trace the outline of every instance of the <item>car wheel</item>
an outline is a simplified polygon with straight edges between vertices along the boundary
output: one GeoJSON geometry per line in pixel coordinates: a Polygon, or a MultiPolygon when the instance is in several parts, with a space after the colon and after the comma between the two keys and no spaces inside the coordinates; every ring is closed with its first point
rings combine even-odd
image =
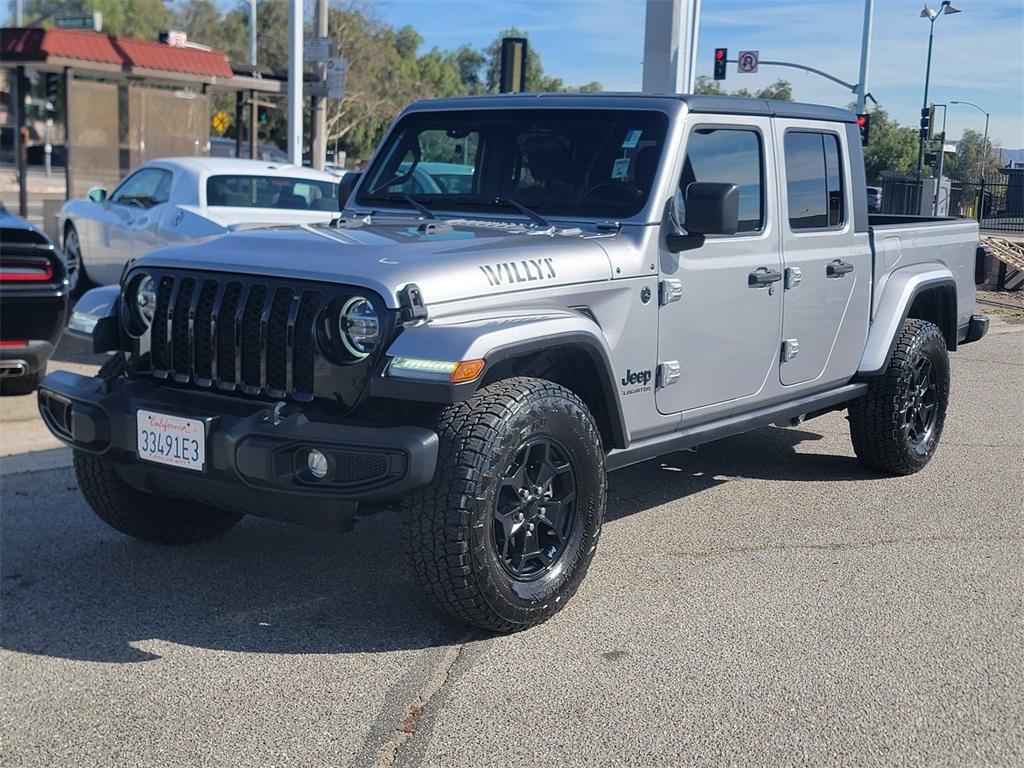
{"type": "Polygon", "coordinates": [[[546,380],[515,377],[489,385],[464,402],[443,409],[434,426],[440,438],[439,459],[433,482],[403,501],[403,524],[415,576],[439,607],[461,621],[488,630],[511,632],[540,623],[561,609],[577,590],[594,555],[605,510],[606,488],[604,457],[599,431],[587,407],[573,392],[546,380]]]}
{"type": "Polygon", "coordinates": [[[852,442],[857,458],[868,467],[897,475],[909,475],[921,470],[934,454],[943,430],[950,385],[949,362],[945,338],[937,326],[924,320],[908,319],[904,323],[891,353],[887,370],[883,375],[870,378],[867,394],[849,405],[849,418],[852,442]]]}
{"type": "Polygon", "coordinates": [[[72,297],[76,299],[93,286],[87,275],[81,248],[80,238],[75,227],[70,224],[66,228],[64,243],[64,250],[69,275],[72,285],[72,297]]]}

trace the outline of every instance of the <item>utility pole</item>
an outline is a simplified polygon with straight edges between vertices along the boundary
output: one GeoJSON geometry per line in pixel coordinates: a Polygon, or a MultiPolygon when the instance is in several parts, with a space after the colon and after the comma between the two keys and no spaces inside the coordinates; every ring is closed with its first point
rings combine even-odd
{"type": "Polygon", "coordinates": [[[249,0],[249,20],[248,63],[254,66],[257,64],[257,0],[249,0]]]}
{"type": "Polygon", "coordinates": [[[288,154],[290,163],[297,166],[302,166],[303,129],[303,0],[289,0],[289,64],[287,125],[288,137],[288,154]]]}
{"type": "Polygon", "coordinates": [[[14,0],[14,27],[21,28],[23,23],[23,0],[14,0]]]}
{"type": "Polygon", "coordinates": [[[646,9],[643,72],[643,92],[679,93],[693,91],[696,74],[696,56],[701,0],[647,0],[646,9]]]}
{"type": "MultiPolygon", "coordinates": [[[[258,159],[258,140],[259,108],[255,90],[250,90],[249,97],[249,153],[250,159],[258,159]]],[[[249,39],[248,62],[255,68],[257,64],[257,0],[249,0],[249,39]]]]}
{"type": "Polygon", "coordinates": [[[944,151],[946,132],[946,118],[948,110],[947,105],[943,104],[935,104],[934,106],[943,108],[943,118],[942,129],[939,138],[939,152],[936,183],[932,206],[932,215],[937,217],[938,213],[940,191],[942,186],[942,182],[944,163],[944,151]]]}
{"type": "MultiPolygon", "coordinates": [[[[322,170],[326,161],[326,130],[327,100],[325,95],[312,95],[311,146],[311,162],[313,167],[322,170]]],[[[328,36],[328,0],[317,0],[315,20],[316,36],[324,38],[328,36]]],[[[316,65],[321,82],[326,83],[327,63],[322,61],[316,65]]]]}
{"type": "Polygon", "coordinates": [[[856,111],[859,115],[865,112],[866,102],[866,96],[868,89],[868,69],[870,54],[874,0],[865,0],[861,57],[858,83],[857,88],[857,106],[856,111]]]}

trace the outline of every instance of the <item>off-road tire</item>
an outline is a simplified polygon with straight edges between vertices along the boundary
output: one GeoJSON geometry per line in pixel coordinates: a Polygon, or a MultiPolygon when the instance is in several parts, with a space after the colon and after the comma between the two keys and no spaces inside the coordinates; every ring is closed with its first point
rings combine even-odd
{"type": "MultiPolygon", "coordinates": [[[[174,545],[190,544],[212,538],[225,532],[242,519],[243,515],[230,511],[142,492],[131,486],[119,476],[113,463],[101,456],[79,450],[73,450],[74,471],[79,488],[96,515],[108,525],[124,534],[150,542],[174,545]]],[[[123,357],[116,355],[108,360],[100,369],[99,375],[105,378],[120,376],[124,368],[123,357]]]]}
{"type": "Polygon", "coordinates": [[[920,471],[934,455],[943,429],[950,388],[949,360],[944,336],[936,325],[920,319],[907,319],[901,328],[884,374],[868,379],[868,393],[849,405],[849,421],[853,447],[860,462],[873,469],[898,475],[909,475],[920,471]],[[923,361],[930,364],[935,375],[934,385],[935,405],[934,420],[925,438],[916,444],[912,439],[907,424],[908,400],[912,399],[913,377],[923,361]]]}
{"type": "Polygon", "coordinates": [[[519,377],[491,383],[464,402],[446,407],[433,424],[440,440],[438,462],[432,483],[403,499],[402,516],[409,557],[415,577],[435,603],[454,618],[476,627],[499,632],[513,632],[541,623],[562,608],[577,590],[592,560],[599,537],[606,504],[606,477],[600,432],[585,404],[572,392],[547,380],[519,377]],[[525,446],[548,440],[556,441],[572,466],[575,494],[571,533],[565,536],[565,544],[549,570],[533,581],[516,580],[505,570],[492,537],[500,479],[525,446]]]}
{"type": "Polygon", "coordinates": [[[29,394],[35,390],[46,374],[46,367],[45,364],[42,368],[35,372],[16,377],[6,378],[0,379],[0,394],[7,396],[17,396],[29,394]]]}

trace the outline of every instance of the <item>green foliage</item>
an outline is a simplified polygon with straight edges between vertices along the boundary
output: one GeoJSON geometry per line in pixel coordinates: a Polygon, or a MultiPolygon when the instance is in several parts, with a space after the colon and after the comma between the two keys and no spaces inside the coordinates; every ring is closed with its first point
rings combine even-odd
{"type": "Polygon", "coordinates": [[[908,174],[915,172],[918,152],[918,134],[914,128],[900,125],[889,117],[886,111],[876,104],[870,112],[871,117],[869,143],[864,149],[866,179],[869,185],[881,185],[883,173],[908,174]]]}
{"type": "MultiPolygon", "coordinates": [[[[422,36],[410,26],[395,28],[377,19],[372,12],[372,0],[332,0],[327,25],[341,55],[349,61],[347,96],[342,102],[328,101],[327,131],[330,145],[336,143],[353,158],[367,158],[386,129],[405,105],[420,99],[497,92],[500,69],[501,37],[527,37],[524,31],[514,28],[502,31],[489,46],[481,50],[468,45],[447,51],[435,48],[421,54],[422,36]]],[[[213,0],[178,0],[172,13],[162,0],[26,0],[25,16],[29,21],[55,10],[65,14],[99,9],[104,15],[104,32],[155,40],[160,29],[183,29],[190,40],[222,51],[233,61],[248,61],[248,2],[234,0],[230,4],[213,0]]],[[[259,0],[257,10],[258,65],[280,70],[288,66],[288,0],[259,0]]],[[[592,82],[573,87],[556,77],[545,74],[538,51],[530,47],[526,69],[527,85],[530,91],[600,91],[600,83],[592,82]]],[[[284,146],[287,137],[283,97],[269,113],[269,122],[260,126],[260,141],[284,146]]],[[[234,114],[234,98],[223,93],[215,93],[213,107],[234,114]]],[[[240,126],[232,125],[224,135],[233,137],[240,126]]]]}
{"type": "Polygon", "coordinates": [[[990,140],[986,148],[983,133],[978,131],[967,129],[962,136],[955,155],[946,155],[944,174],[953,180],[975,182],[984,177],[990,180],[995,176],[999,167],[998,154],[993,152],[990,140]]]}
{"type": "Polygon", "coordinates": [[[723,96],[728,95],[747,98],[772,99],[787,101],[793,101],[791,82],[781,79],[777,80],[772,84],[752,93],[746,88],[741,88],[728,94],[720,84],[721,81],[716,81],[706,75],[697,76],[695,84],[694,93],[698,94],[715,95],[723,96]]]}
{"type": "Polygon", "coordinates": [[[159,31],[169,27],[172,16],[162,0],[27,0],[24,5],[24,17],[26,25],[43,16],[49,16],[42,25],[52,26],[52,16],[85,13],[93,11],[101,11],[103,18],[103,32],[116,35],[155,39],[159,31]]]}

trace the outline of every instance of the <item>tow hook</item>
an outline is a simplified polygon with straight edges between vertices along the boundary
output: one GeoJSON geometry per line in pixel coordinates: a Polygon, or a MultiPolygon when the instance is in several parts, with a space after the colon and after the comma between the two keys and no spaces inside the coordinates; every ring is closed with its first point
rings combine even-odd
{"type": "Polygon", "coordinates": [[[263,418],[263,422],[268,422],[273,426],[278,426],[283,420],[282,411],[286,404],[284,401],[279,401],[269,408],[263,418]]]}

